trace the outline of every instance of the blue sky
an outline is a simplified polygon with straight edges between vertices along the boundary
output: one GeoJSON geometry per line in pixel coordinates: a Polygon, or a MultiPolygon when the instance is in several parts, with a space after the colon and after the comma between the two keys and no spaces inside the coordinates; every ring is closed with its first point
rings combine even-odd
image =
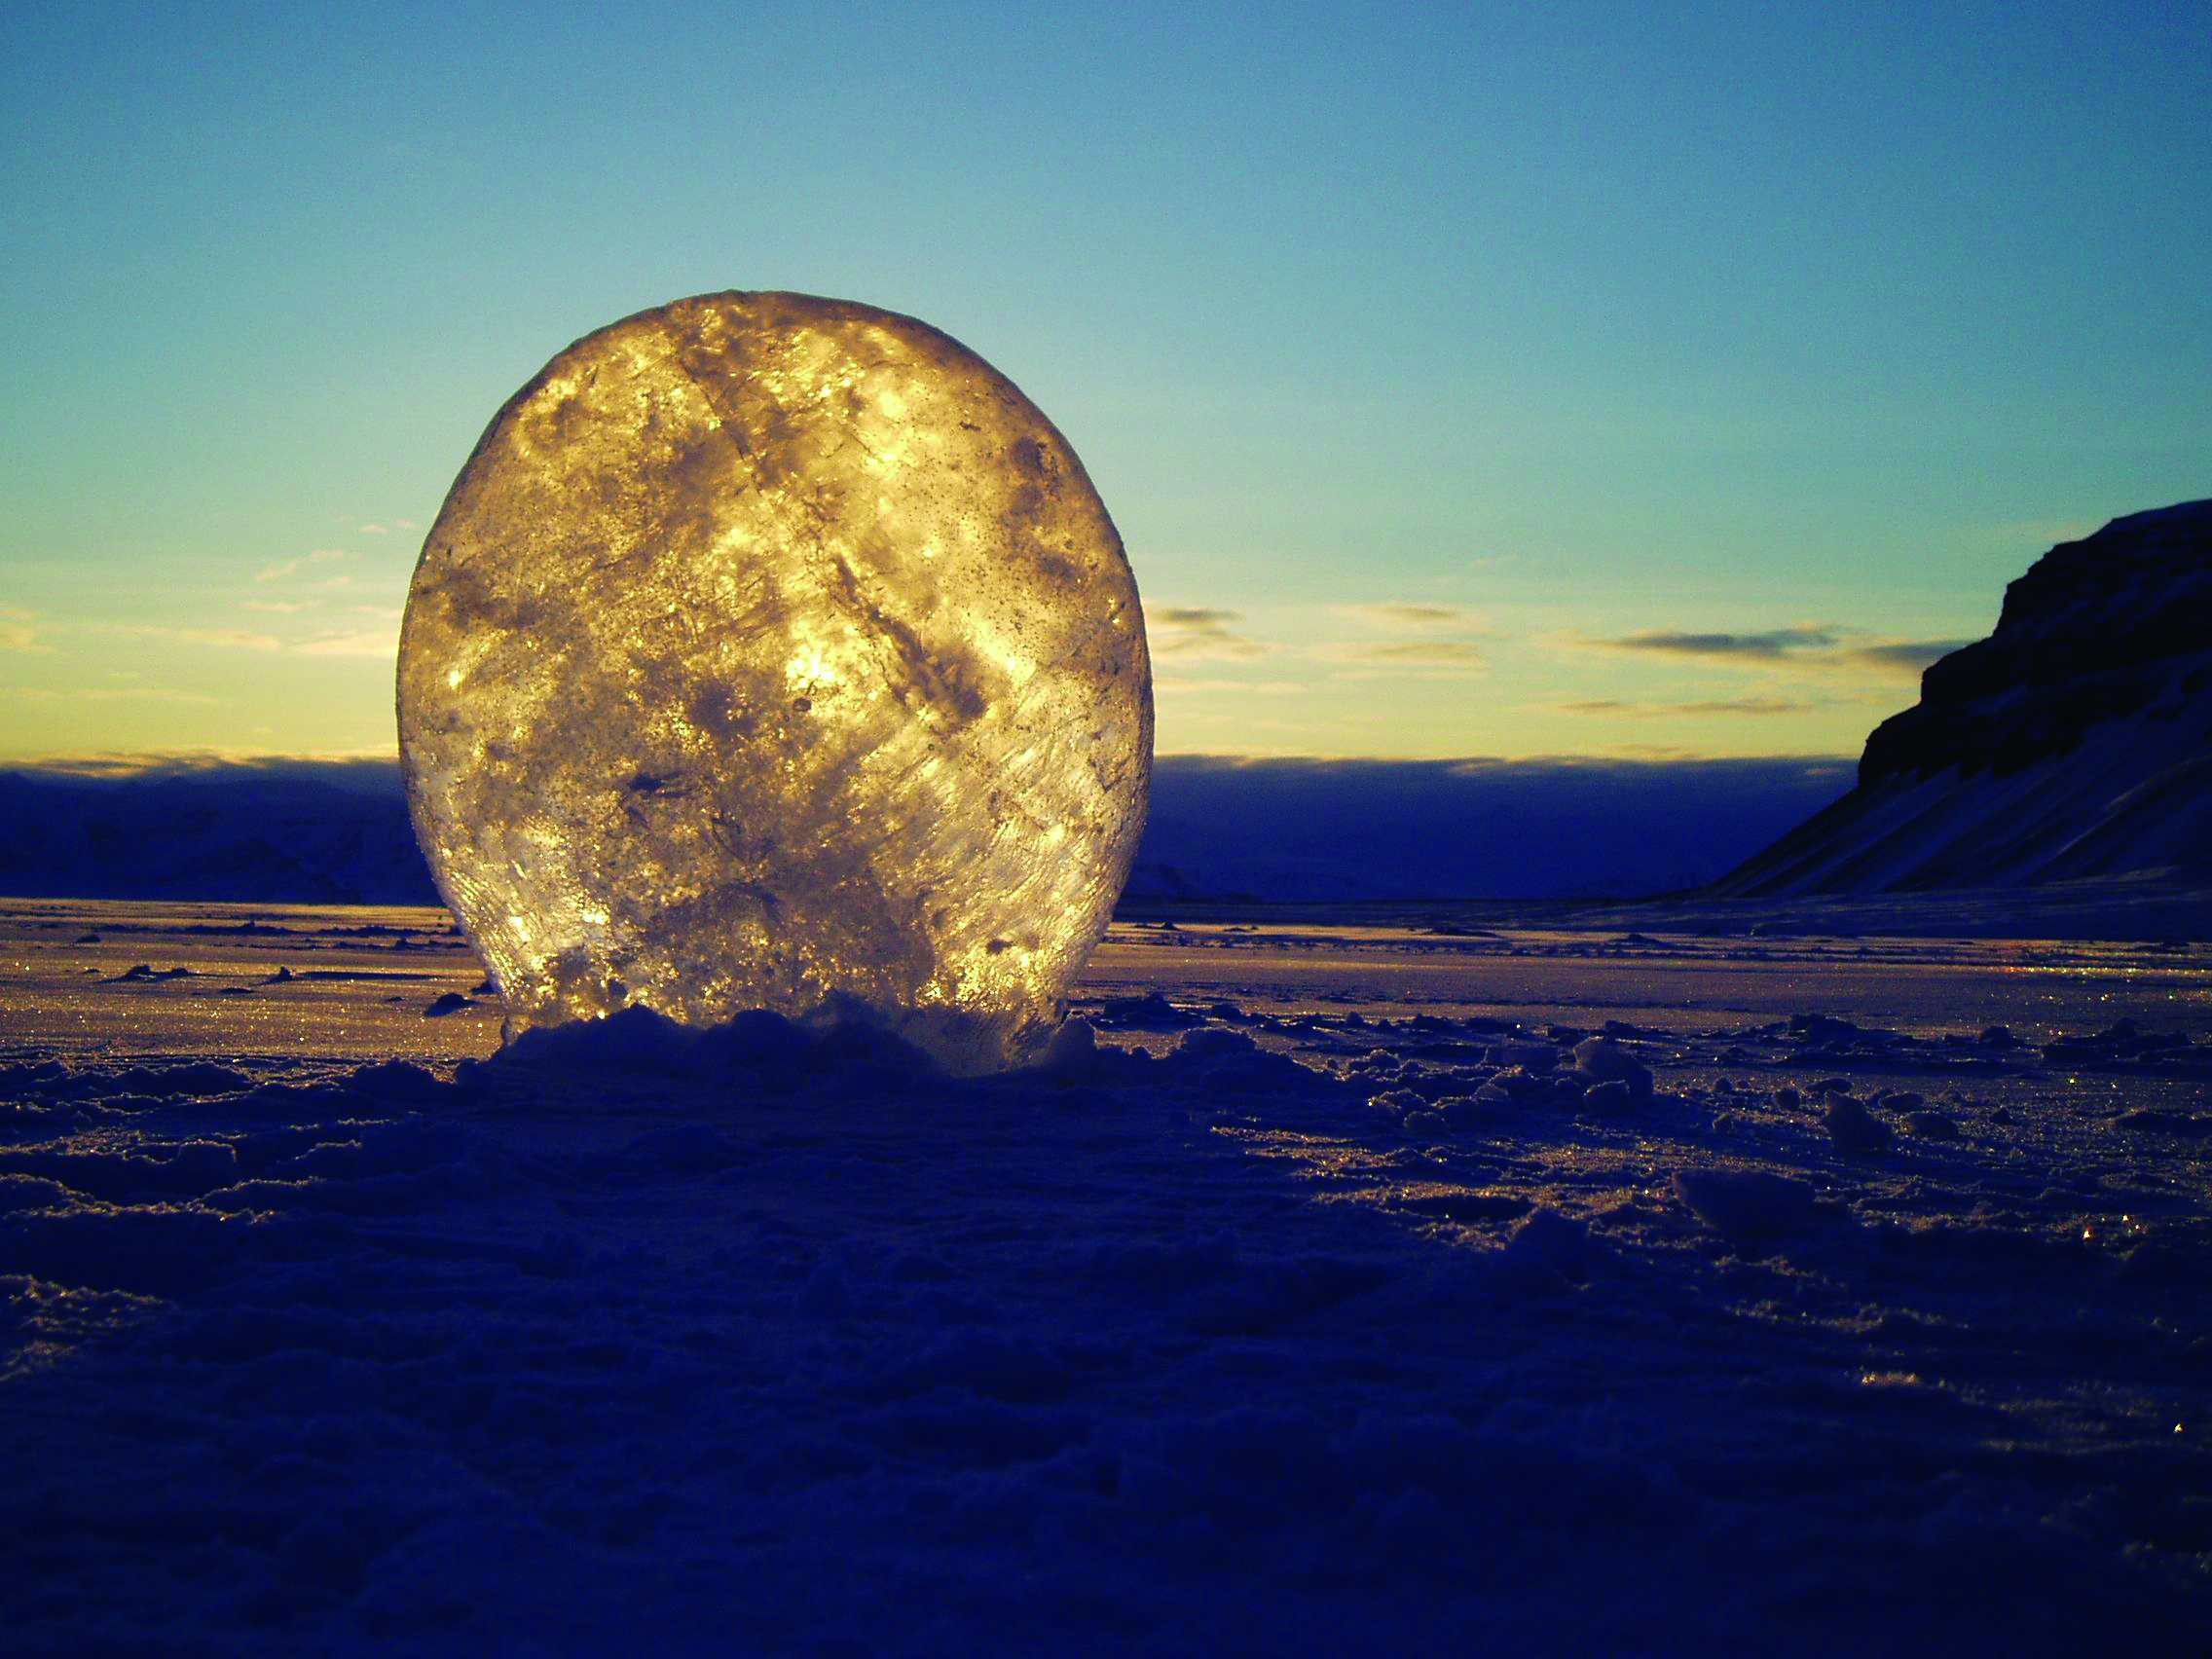
{"type": "Polygon", "coordinates": [[[567,341],[631,311],[716,287],[795,287],[911,312],[961,338],[1019,383],[1070,436],[1122,528],[1153,620],[1163,751],[1356,756],[1835,754],[1914,696],[1912,664],[1936,644],[1986,633],[2006,583],[2054,538],[2212,488],[2212,12],[2200,5],[1208,8],[309,8],[16,6],[0,21],[0,195],[13,249],[0,274],[0,756],[190,748],[284,752],[389,749],[391,643],[421,533],[491,413],[567,341]]]}

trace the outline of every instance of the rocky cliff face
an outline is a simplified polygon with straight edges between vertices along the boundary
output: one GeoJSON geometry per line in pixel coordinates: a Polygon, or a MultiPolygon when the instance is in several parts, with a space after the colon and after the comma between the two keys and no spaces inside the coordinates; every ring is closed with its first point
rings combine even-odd
{"type": "Polygon", "coordinates": [[[1884,722],[1869,737],[1854,792],[1715,885],[1719,897],[2036,885],[2068,880],[2212,882],[2212,499],[2120,518],[2084,539],[2056,546],[2010,586],[1992,637],[1944,657],[1924,673],[1921,703],[1884,722]]]}

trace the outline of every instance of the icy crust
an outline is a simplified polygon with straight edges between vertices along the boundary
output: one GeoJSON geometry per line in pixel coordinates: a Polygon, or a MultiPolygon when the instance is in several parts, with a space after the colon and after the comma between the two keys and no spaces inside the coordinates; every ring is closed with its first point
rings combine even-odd
{"type": "Polygon", "coordinates": [[[2207,1129],[2199,1095],[2212,1048],[2132,1021],[2038,1047],[1992,1029],[1918,1039],[1823,1015],[1714,1034],[1261,1013],[1152,995],[1108,1002],[1027,1073],[951,1079],[876,1031],[801,1029],[771,1014],[698,1033],[636,1009],[594,1026],[534,1034],[450,1080],[405,1062],[67,1063],[21,1054],[0,1069],[0,1266],[11,1456],[0,1468],[0,1614],[10,1654],[158,1653],[1966,1653],[2194,1652],[2210,1618],[2207,1129]]]}
{"type": "Polygon", "coordinates": [[[912,318],[807,295],[724,292],[644,313],[575,343],[499,413],[460,476],[425,542],[408,600],[397,681],[407,794],[432,872],[499,983],[514,1030],[643,1005],[702,1026],[756,1006],[797,1016],[839,995],[866,1002],[957,1070],[983,1071],[1023,1060],[1050,1030],[1125,879],[1143,827],[1153,736],[1150,677],[1140,606],[1118,534],[1067,442],[1017,388],[962,346],[912,318]]]}

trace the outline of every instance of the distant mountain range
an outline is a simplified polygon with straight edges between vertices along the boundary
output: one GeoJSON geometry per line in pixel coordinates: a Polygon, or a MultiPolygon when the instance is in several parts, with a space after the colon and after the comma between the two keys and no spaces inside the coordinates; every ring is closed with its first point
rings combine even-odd
{"type": "MultiPolygon", "coordinates": [[[[1130,903],[1237,901],[1287,903],[1471,898],[1628,898],[1697,885],[1776,836],[1847,787],[1849,761],[1789,759],[1677,762],[1314,760],[1167,756],[1157,762],[1151,821],[1127,892],[1130,903]]],[[[0,774],[0,894],[305,903],[436,903],[436,895],[416,847],[394,762],[298,760],[166,765],[115,777],[38,769],[0,774]]]]}
{"type": "Polygon", "coordinates": [[[2119,518],[2086,538],[2054,547],[2009,586],[1993,635],[1942,658],[1924,671],[1921,701],[1870,734],[1853,791],[1712,887],[1710,896],[1729,898],[2033,887],[2082,881],[2212,888],[2212,499],[2119,518]]]}

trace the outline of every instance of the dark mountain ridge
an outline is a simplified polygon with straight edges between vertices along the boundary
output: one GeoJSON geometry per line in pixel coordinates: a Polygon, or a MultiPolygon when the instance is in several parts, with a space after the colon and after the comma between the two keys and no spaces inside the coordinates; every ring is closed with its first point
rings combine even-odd
{"type": "Polygon", "coordinates": [[[2035,886],[2080,881],[2212,886],[2212,500],[2198,500],[2117,519],[2084,539],[2056,545],[2009,586],[1993,635],[1944,657],[1924,671],[1921,702],[1879,725],[1866,743],[1855,790],[1710,888],[1712,897],[1744,898],[2035,886]]]}

